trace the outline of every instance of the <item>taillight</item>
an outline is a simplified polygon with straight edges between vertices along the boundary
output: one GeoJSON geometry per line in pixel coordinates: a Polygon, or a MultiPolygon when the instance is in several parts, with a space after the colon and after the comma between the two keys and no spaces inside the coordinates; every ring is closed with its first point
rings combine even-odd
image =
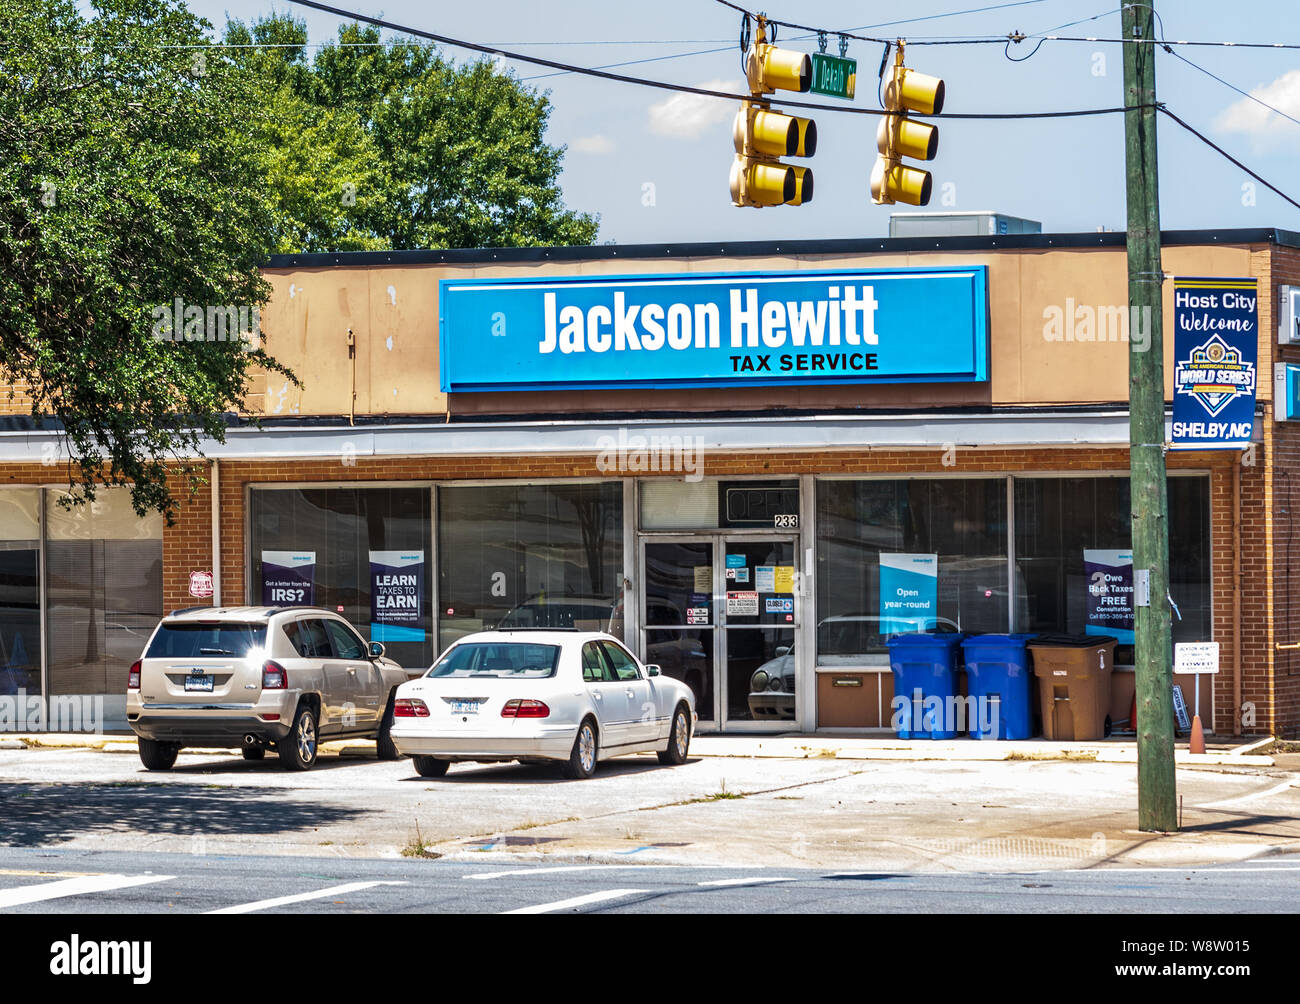
{"type": "Polygon", "coordinates": [[[549,707],[541,701],[524,699],[509,700],[502,709],[501,716],[509,718],[547,718],[550,713],[549,707]]]}
{"type": "Polygon", "coordinates": [[[141,670],[142,662],[137,659],[131,666],[128,672],[127,690],[139,691],[141,684],[141,670]]]}
{"type": "Polygon", "coordinates": [[[428,708],[421,699],[397,699],[394,705],[394,717],[417,717],[422,718],[429,717],[430,713],[428,708]]]}
{"type": "Polygon", "coordinates": [[[287,689],[287,672],[282,666],[274,661],[268,661],[264,663],[262,677],[262,689],[269,690],[287,689]]]}

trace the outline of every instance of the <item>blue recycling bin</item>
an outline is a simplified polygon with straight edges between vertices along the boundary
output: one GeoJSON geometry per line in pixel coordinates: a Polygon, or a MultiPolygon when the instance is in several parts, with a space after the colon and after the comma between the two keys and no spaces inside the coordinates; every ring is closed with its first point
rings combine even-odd
{"type": "Polygon", "coordinates": [[[887,642],[894,681],[894,720],[897,736],[904,739],[952,739],[957,735],[951,714],[956,705],[957,656],[963,633],[936,633],[895,634],[887,642]]]}
{"type": "Polygon", "coordinates": [[[966,714],[971,737],[982,739],[1029,739],[1032,734],[1032,708],[1030,684],[1033,675],[1026,644],[1033,634],[988,634],[968,637],[962,642],[967,678],[966,714]]]}

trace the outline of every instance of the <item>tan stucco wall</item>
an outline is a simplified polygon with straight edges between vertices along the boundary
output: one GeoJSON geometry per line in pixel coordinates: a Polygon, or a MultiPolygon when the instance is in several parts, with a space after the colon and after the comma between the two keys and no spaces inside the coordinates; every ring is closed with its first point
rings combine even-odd
{"type": "MultiPolygon", "coordinates": [[[[249,405],[259,414],[348,415],[353,374],[347,351],[347,328],[356,338],[355,409],[357,415],[418,415],[625,411],[814,408],[900,408],[950,406],[1126,402],[1128,348],[1119,331],[1103,329],[1107,317],[1127,317],[1127,262],[1124,247],[1108,248],[743,257],[733,255],[664,260],[624,259],[475,266],[436,265],[271,269],[265,273],[275,292],[261,319],[269,350],[303,379],[301,391],[280,378],[254,380],[249,405]],[[755,390],[736,388],[456,394],[449,398],[439,390],[437,282],[445,278],[751,271],[818,268],[963,266],[982,263],[989,267],[990,379],[986,384],[819,385],[755,390]],[[1049,340],[1045,332],[1053,309],[1074,311],[1074,330],[1081,333],[1091,311],[1094,335],[1103,341],[1049,340]]],[[[1166,246],[1163,259],[1166,275],[1267,276],[1269,246],[1166,246]]],[[[1173,288],[1166,280],[1164,317],[1167,397],[1172,394],[1173,288]]],[[[1261,373],[1270,358],[1271,330],[1261,322],[1261,373]]],[[[1259,380],[1259,398],[1270,399],[1271,382],[1259,380]]]]}

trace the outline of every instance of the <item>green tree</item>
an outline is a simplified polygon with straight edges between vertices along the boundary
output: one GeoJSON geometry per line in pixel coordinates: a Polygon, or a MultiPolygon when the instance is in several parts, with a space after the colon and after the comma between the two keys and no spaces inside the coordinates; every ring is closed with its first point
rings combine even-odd
{"type": "Polygon", "coordinates": [[[225,412],[242,410],[247,377],[257,367],[293,375],[248,341],[163,341],[157,307],[180,303],[200,309],[261,306],[271,289],[260,274],[282,228],[260,136],[263,102],[254,78],[206,46],[212,26],[187,12],[178,0],[98,0],[96,16],[83,18],[73,0],[0,0],[0,377],[30,392],[32,416],[42,423],[53,417],[66,431],[69,482],[78,500],[92,499],[97,484],[131,484],[135,510],[157,509],[171,519],[178,504],[166,472],[179,463],[195,486],[200,470],[183,462],[198,455],[203,438],[224,439],[225,412]]]}
{"type": "Polygon", "coordinates": [[[223,38],[228,58],[254,78],[264,106],[255,122],[258,143],[266,150],[268,182],[277,202],[277,252],[371,250],[392,247],[390,240],[370,228],[367,222],[379,215],[386,188],[380,153],[353,109],[322,106],[312,101],[311,68],[304,55],[307,38],[305,22],[274,14],[247,26],[237,21],[228,22],[223,38]]]}
{"type": "MultiPolygon", "coordinates": [[[[356,204],[345,214],[346,226],[327,227],[302,207],[302,192],[281,187],[283,205],[304,224],[295,232],[306,235],[301,250],[326,251],[380,245],[393,248],[574,245],[595,243],[598,219],[565,208],[558,183],[564,150],[544,142],[551,102],[487,60],[458,65],[446,61],[435,48],[409,41],[382,42],[378,29],[353,24],[340,27],[337,41],[321,46],[309,67],[300,48],[263,49],[251,62],[279,87],[286,85],[321,114],[331,114],[335,129],[349,138],[326,159],[340,166],[328,182],[314,188],[335,198],[339,183],[354,179],[356,204]],[[368,146],[352,137],[353,121],[364,133],[368,146]]],[[[306,42],[305,25],[289,16],[272,15],[248,28],[238,21],[229,23],[224,40],[298,45],[306,42]]],[[[312,134],[300,127],[281,131],[282,155],[300,164],[312,162],[312,134]]],[[[285,99],[285,108],[306,116],[303,107],[285,99]]]]}

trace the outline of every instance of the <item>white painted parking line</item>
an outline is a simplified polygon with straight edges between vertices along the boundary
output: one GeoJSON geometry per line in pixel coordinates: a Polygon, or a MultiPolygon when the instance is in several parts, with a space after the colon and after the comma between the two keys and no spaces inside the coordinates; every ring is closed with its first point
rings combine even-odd
{"type": "Polygon", "coordinates": [[[1193,808],[1203,809],[1225,808],[1251,801],[1260,798],[1268,797],[1286,791],[1294,786],[1293,781],[1286,781],[1267,789],[1249,794],[1198,805],[1193,808]]]}
{"type": "Polygon", "coordinates": [[[480,881],[511,877],[586,871],[618,870],[626,872],[635,869],[658,868],[673,868],[678,866],[672,865],[621,864],[617,865],[557,866],[535,868],[519,869],[464,875],[463,879],[480,881]]]}
{"type": "Polygon", "coordinates": [[[542,914],[577,908],[588,905],[645,893],[649,891],[640,889],[612,889],[560,901],[505,911],[508,914],[542,914]]]}
{"type": "Polygon", "coordinates": [[[403,881],[369,881],[350,883],[310,892],[262,900],[214,910],[206,912],[213,915],[232,914],[244,914],[305,901],[343,895],[354,892],[379,886],[392,885],[405,885],[403,881]]]}
{"type": "Polygon", "coordinates": [[[703,881],[698,882],[697,886],[708,886],[717,887],[750,885],[796,881],[794,877],[748,877],[744,878],[734,878],[703,881]]]}
{"type": "Polygon", "coordinates": [[[0,909],[67,897],[107,892],[169,880],[175,877],[170,875],[156,875],[130,876],[118,874],[99,874],[65,879],[34,885],[0,890],[0,909]]]}

